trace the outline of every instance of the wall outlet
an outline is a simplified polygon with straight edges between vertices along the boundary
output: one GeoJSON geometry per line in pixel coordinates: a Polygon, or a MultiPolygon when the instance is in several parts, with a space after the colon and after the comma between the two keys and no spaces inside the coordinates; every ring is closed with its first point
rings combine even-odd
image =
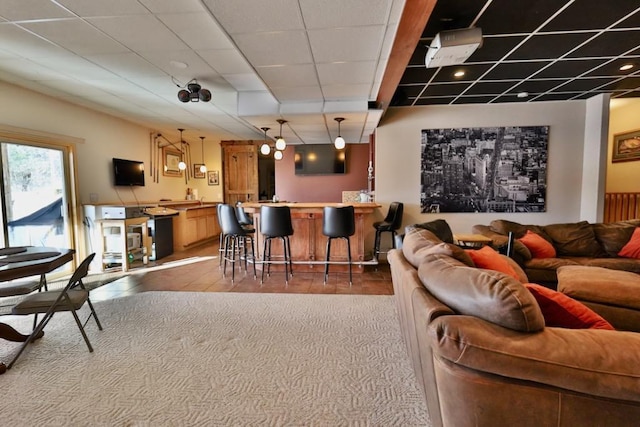
{"type": "Polygon", "coordinates": [[[90,196],[90,202],[93,203],[97,203],[99,199],[99,197],[97,193],[90,193],[89,198],[90,196]]]}

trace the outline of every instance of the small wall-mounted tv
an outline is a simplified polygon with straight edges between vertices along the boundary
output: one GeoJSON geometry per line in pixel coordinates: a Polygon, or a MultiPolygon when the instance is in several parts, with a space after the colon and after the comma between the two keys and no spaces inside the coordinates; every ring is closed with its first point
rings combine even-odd
{"type": "Polygon", "coordinates": [[[123,159],[113,158],[114,184],[116,186],[145,186],[144,173],[144,163],[139,161],[127,160],[123,159]]]}
{"type": "Polygon", "coordinates": [[[338,150],[331,144],[310,144],[306,145],[296,145],[294,152],[295,175],[313,175],[342,174],[346,174],[346,149],[338,150]]]}

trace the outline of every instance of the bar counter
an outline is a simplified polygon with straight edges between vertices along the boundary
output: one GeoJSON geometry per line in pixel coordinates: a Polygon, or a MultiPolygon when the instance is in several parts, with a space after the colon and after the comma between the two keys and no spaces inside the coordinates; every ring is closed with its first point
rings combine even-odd
{"type": "MultiPolygon", "coordinates": [[[[290,208],[294,233],[290,238],[294,271],[316,271],[324,266],[327,238],[322,233],[323,207],[328,206],[339,206],[354,206],[356,231],[354,235],[350,237],[352,262],[356,268],[352,268],[354,273],[361,273],[365,264],[377,264],[370,250],[368,254],[365,249],[365,235],[374,229],[372,215],[381,205],[376,203],[321,203],[317,202],[295,203],[268,203],[246,202],[241,205],[246,211],[254,216],[254,222],[256,229],[256,256],[262,259],[263,239],[260,230],[260,207],[265,206],[286,206],[290,208]]],[[[347,245],[343,239],[335,239],[332,243],[330,264],[332,264],[330,271],[347,271],[347,245]],[[342,264],[334,267],[333,264],[342,264]]],[[[282,255],[282,245],[279,240],[272,242],[272,255],[282,255]]],[[[283,267],[276,265],[271,268],[283,267]]]]}

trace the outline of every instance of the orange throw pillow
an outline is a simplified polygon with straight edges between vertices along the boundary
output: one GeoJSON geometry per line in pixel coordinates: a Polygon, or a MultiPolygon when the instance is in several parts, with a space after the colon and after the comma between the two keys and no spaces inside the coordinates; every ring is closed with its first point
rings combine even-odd
{"type": "Polygon", "coordinates": [[[525,286],[532,294],[538,303],[544,318],[546,326],[576,329],[601,329],[614,330],[613,326],[606,320],[589,308],[580,302],[571,298],[564,294],[537,284],[530,283],[526,283],[525,286]]]}
{"type": "Polygon", "coordinates": [[[622,248],[618,254],[618,256],[630,258],[635,258],[640,259],[640,227],[636,227],[629,242],[622,248]]]}
{"type": "Polygon", "coordinates": [[[545,239],[539,235],[531,231],[532,230],[527,230],[526,234],[518,240],[528,248],[534,258],[556,258],[556,253],[555,248],[545,239]]]}
{"type": "Polygon", "coordinates": [[[519,281],[519,278],[515,270],[509,264],[499,253],[489,246],[485,246],[477,250],[467,249],[466,251],[473,261],[476,267],[498,271],[504,273],[513,277],[519,281]]]}

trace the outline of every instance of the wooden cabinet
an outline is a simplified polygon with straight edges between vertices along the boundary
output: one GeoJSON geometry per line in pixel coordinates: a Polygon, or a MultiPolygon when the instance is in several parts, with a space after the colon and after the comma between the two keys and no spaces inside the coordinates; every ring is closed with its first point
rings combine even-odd
{"type": "Polygon", "coordinates": [[[179,215],[174,218],[174,251],[181,251],[214,238],[218,236],[220,232],[217,216],[217,210],[215,206],[196,206],[194,207],[180,208],[179,215]]]}

